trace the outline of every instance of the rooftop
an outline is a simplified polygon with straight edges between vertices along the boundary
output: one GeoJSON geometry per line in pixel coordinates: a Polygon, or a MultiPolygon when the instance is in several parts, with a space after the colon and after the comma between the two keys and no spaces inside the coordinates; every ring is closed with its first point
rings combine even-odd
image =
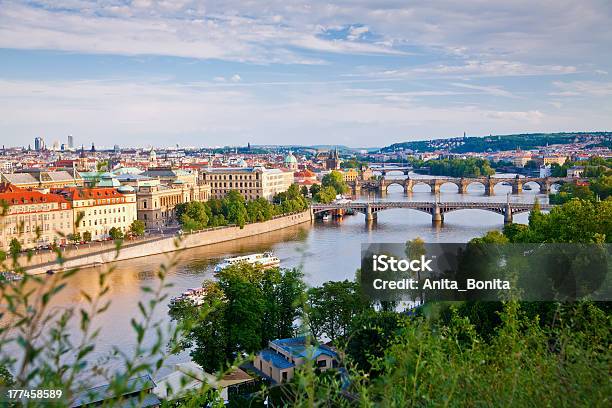
{"type": "MultiPolygon", "coordinates": [[[[149,374],[133,378],[128,380],[124,391],[117,395],[110,385],[106,384],[91,388],[77,395],[70,407],[73,408],[99,403],[103,401],[121,397],[125,397],[153,389],[155,384],[149,374]]],[[[155,395],[151,394],[147,394],[141,402],[140,400],[138,406],[143,407],[157,406],[161,403],[155,395]]],[[[129,401],[128,401],[123,401],[123,406],[137,406],[129,401]]]]}

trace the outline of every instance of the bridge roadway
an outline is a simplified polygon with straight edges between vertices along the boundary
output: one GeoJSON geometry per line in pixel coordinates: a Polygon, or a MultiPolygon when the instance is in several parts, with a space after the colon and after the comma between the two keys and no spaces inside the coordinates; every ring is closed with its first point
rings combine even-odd
{"type": "Polygon", "coordinates": [[[441,186],[448,183],[455,184],[458,188],[460,194],[465,194],[469,185],[475,183],[484,184],[486,197],[495,195],[494,189],[497,184],[504,183],[512,186],[512,193],[517,194],[521,193],[525,184],[532,182],[538,185],[542,193],[549,193],[552,185],[555,184],[560,185],[564,183],[580,181],[578,179],[555,177],[490,177],[462,178],[414,178],[408,177],[404,179],[391,179],[383,177],[377,180],[356,180],[350,184],[353,195],[359,195],[362,190],[373,191],[382,196],[385,195],[389,186],[395,184],[401,186],[405,193],[412,192],[415,185],[420,184],[425,184],[430,186],[432,193],[439,193],[441,186]]]}
{"type": "MultiPolygon", "coordinates": [[[[393,202],[356,202],[332,204],[315,204],[311,205],[314,215],[341,210],[351,210],[365,214],[366,223],[377,219],[377,213],[386,210],[399,208],[410,209],[424,212],[431,215],[433,224],[439,224],[443,223],[445,213],[461,210],[470,209],[475,209],[493,212],[504,216],[504,224],[512,223],[514,214],[522,213],[531,211],[534,207],[534,203],[486,202],[413,202],[409,201],[393,202]]],[[[550,210],[554,205],[542,204],[539,206],[543,210],[550,210]]]]}

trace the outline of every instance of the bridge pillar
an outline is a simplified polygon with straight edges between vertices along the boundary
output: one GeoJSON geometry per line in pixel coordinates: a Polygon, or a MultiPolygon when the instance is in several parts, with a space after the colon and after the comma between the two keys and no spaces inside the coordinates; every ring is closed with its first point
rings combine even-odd
{"type": "Polygon", "coordinates": [[[432,224],[435,225],[440,225],[442,224],[444,220],[444,216],[442,212],[438,203],[436,203],[433,209],[432,214],[432,224]]]}
{"type": "Polygon", "coordinates": [[[495,183],[489,177],[485,182],[485,195],[488,196],[494,196],[495,194],[494,189],[495,183]]]}
{"type": "Polygon", "coordinates": [[[352,192],[354,196],[357,196],[361,194],[361,184],[357,180],[353,183],[352,188],[352,192]]]}
{"type": "Polygon", "coordinates": [[[377,214],[374,210],[373,212],[372,206],[368,204],[366,207],[366,214],[365,212],[366,217],[365,218],[366,224],[377,220],[377,214]]]}
{"type": "Polygon", "coordinates": [[[387,184],[386,184],[384,179],[382,179],[379,184],[378,186],[378,190],[377,192],[380,197],[382,197],[386,196],[387,192],[387,184]]]}
{"type": "Polygon", "coordinates": [[[511,205],[508,203],[505,208],[504,213],[504,223],[505,225],[514,223],[513,222],[513,218],[511,205]]]}
{"type": "Polygon", "coordinates": [[[547,179],[549,178],[545,178],[543,182],[540,183],[541,194],[542,193],[549,194],[551,189],[551,185],[552,183],[547,179]]]}
{"type": "Polygon", "coordinates": [[[404,191],[407,195],[407,193],[412,193],[413,191],[414,183],[412,179],[408,178],[404,183],[404,191]]]}
{"type": "Polygon", "coordinates": [[[439,194],[440,190],[440,185],[438,181],[439,180],[432,180],[434,181],[429,183],[433,194],[439,194]]]}
{"type": "Polygon", "coordinates": [[[522,193],[523,189],[523,181],[519,179],[515,179],[515,180],[512,184],[512,194],[518,194],[522,193]]]}
{"type": "Polygon", "coordinates": [[[469,181],[468,181],[463,178],[461,178],[459,184],[458,183],[459,189],[459,193],[462,194],[466,194],[467,192],[467,188],[469,184],[469,181]]]}

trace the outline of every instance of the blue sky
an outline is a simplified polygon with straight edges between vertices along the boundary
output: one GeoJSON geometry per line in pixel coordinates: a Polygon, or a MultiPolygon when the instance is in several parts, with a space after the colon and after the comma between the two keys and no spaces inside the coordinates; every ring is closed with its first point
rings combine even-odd
{"type": "Polygon", "coordinates": [[[107,0],[99,1],[70,0],[18,2],[0,0],[0,141],[7,145],[26,145],[39,135],[51,143],[72,133],[79,144],[138,146],[215,146],[247,144],[343,144],[351,146],[379,146],[401,141],[454,136],[462,134],[477,135],[549,131],[612,130],[612,4],[608,1],[486,1],[482,0],[409,2],[398,0],[320,2],[272,1],[107,0]]]}

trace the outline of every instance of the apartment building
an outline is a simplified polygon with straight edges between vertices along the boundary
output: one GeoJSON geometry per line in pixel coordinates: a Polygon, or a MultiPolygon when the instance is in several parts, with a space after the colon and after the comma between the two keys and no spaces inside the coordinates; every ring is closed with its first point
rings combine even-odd
{"type": "Polygon", "coordinates": [[[294,174],[292,170],[274,169],[267,169],[262,166],[255,166],[257,167],[235,168],[224,167],[203,169],[200,173],[200,180],[202,184],[210,184],[211,188],[211,196],[215,198],[223,198],[229,191],[236,190],[245,197],[245,199],[250,200],[262,197],[271,200],[275,194],[286,191],[294,181],[294,174]]]}
{"type": "Polygon", "coordinates": [[[53,194],[46,194],[36,191],[31,191],[7,184],[0,186],[0,203],[6,206],[6,213],[0,217],[0,247],[5,251],[9,250],[10,243],[14,238],[19,241],[23,250],[48,245],[53,243],[66,244],[66,237],[73,232],[73,212],[70,204],[64,197],[53,194]]]}
{"type": "Polygon", "coordinates": [[[93,240],[101,240],[109,238],[109,230],[113,227],[120,229],[124,234],[128,232],[131,224],[137,217],[136,191],[128,185],[117,188],[69,188],[53,190],[54,193],[62,195],[72,206],[74,220],[78,223],[73,231],[82,235],[86,232],[91,233],[93,240]]]}

